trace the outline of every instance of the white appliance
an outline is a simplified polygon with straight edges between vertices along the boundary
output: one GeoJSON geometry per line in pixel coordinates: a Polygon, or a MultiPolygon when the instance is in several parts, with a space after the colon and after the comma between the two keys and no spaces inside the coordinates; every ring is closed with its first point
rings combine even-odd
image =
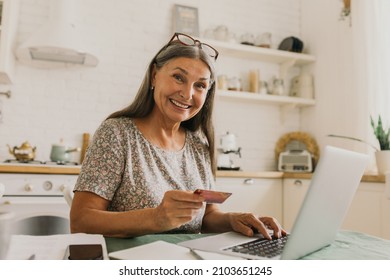
{"type": "Polygon", "coordinates": [[[15,54],[19,61],[25,64],[36,67],[45,68],[56,68],[73,65],[77,65],[95,67],[99,63],[98,59],[92,50],[93,46],[86,43],[86,36],[82,34],[80,30],[72,20],[71,17],[77,10],[74,0],[50,0],[50,16],[49,21],[35,32],[24,42],[16,49],[15,54]]]}
{"type": "MultiPolygon", "coordinates": [[[[12,212],[14,215],[14,220],[12,232],[16,234],[43,235],[70,233],[69,213],[70,208],[64,196],[64,192],[74,188],[78,175],[37,174],[19,173],[0,173],[0,185],[4,186],[4,193],[0,200],[0,212],[12,212]]],[[[56,168],[70,168],[67,166],[56,166],[56,168]]],[[[11,166],[16,164],[7,164],[11,166]]],[[[36,165],[42,166],[41,163],[36,165]]],[[[1,164],[6,166],[6,163],[1,164]]]]}
{"type": "Polygon", "coordinates": [[[278,170],[284,172],[312,172],[313,170],[312,159],[311,155],[308,151],[304,150],[289,150],[285,152],[281,152],[279,155],[278,166],[278,170]]]}
{"type": "Polygon", "coordinates": [[[241,148],[237,146],[236,141],[236,137],[235,135],[228,132],[225,133],[220,139],[220,144],[219,153],[217,159],[217,166],[218,170],[238,170],[241,168],[237,166],[236,166],[233,160],[232,159],[231,154],[235,154],[239,156],[241,159],[241,148]]]}

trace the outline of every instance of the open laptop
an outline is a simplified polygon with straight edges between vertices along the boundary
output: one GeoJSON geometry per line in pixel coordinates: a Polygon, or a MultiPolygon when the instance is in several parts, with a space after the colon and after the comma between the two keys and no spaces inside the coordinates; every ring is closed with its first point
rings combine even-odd
{"type": "MultiPolygon", "coordinates": [[[[254,241],[262,237],[260,234],[254,237],[247,237],[241,234],[233,232],[229,232],[182,242],[177,244],[191,249],[236,256],[248,259],[298,259],[331,244],[334,240],[347,212],[368,162],[368,156],[366,155],[330,146],[326,146],[319,161],[299,213],[290,234],[285,242],[281,240],[274,240],[273,242],[279,242],[279,253],[269,256],[262,252],[255,255],[236,249],[242,248],[241,244],[254,241]]],[[[264,242],[272,242],[267,240],[264,242]]]]}

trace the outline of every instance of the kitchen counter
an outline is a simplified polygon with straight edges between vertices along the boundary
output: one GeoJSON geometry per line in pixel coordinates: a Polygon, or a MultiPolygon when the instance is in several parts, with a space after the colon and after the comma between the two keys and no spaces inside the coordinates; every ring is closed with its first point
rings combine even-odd
{"type": "Polygon", "coordinates": [[[284,173],[283,172],[275,171],[261,171],[257,172],[253,171],[254,172],[240,171],[217,171],[216,175],[218,176],[216,177],[222,177],[243,178],[265,178],[263,179],[271,178],[269,179],[276,178],[283,178],[284,173]]]}
{"type": "MultiPolygon", "coordinates": [[[[302,179],[311,179],[313,173],[287,173],[275,171],[250,172],[239,171],[217,171],[217,177],[245,178],[279,178],[302,179]]],[[[361,181],[364,182],[385,183],[385,176],[382,174],[364,174],[361,181]]]]}
{"type": "MultiPolygon", "coordinates": [[[[0,173],[20,173],[43,174],[51,174],[74,175],[78,175],[80,171],[81,166],[50,165],[18,164],[4,164],[0,164],[0,173]]],[[[257,172],[255,171],[251,172],[243,171],[217,171],[217,177],[246,178],[261,178],[266,179],[281,178],[304,179],[311,179],[313,173],[285,173],[277,171],[261,171],[257,172]]],[[[385,176],[380,174],[365,174],[362,179],[362,183],[363,182],[385,183],[385,176]]]]}
{"type": "MultiPolygon", "coordinates": [[[[385,183],[385,176],[382,174],[371,174],[367,173],[365,174],[364,174],[361,181],[364,182],[383,183],[385,183]]],[[[302,179],[311,179],[313,173],[284,173],[283,176],[283,178],[302,179]]]]}
{"type": "Polygon", "coordinates": [[[32,164],[8,164],[4,163],[0,165],[0,173],[19,173],[42,174],[48,174],[71,175],[78,175],[80,171],[81,166],[77,166],[73,165],[69,166],[63,165],[54,165],[32,164]]]}

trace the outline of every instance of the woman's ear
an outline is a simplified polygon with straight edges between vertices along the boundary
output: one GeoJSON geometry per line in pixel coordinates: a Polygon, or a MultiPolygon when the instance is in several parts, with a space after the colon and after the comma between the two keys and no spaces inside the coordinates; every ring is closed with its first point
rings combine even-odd
{"type": "Polygon", "coordinates": [[[154,87],[155,87],[155,78],[157,70],[156,69],[156,64],[154,63],[152,67],[151,76],[151,85],[149,86],[154,87]]]}

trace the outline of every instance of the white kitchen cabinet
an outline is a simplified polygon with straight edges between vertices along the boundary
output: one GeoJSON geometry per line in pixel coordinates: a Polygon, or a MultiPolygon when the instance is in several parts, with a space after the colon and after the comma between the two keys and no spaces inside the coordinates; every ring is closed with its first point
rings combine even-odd
{"type": "Polygon", "coordinates": [[[216,181],[217,186],[216,189],[222,191],[233,193],[224,203],[219,206],[222,211],[233,212],[251,212],[260,216],[272,216],[276,218],[281,222],[282,216],[282,179],[248,178],[236,178],[218,177],[216,181]]]}
{"type": "Polygon", "coordinates": [[[390,222],[390,212],[388,211],[390,207],[390,200],[385,197],[385,183],[372,183],[362,182],[359,187],[343,224],[343,229],[359,231],[389,239],[390,239],[390,235],[388,231],[386,233],[386,228],[389,228],[390,222]]]}
{"type": "Polygon", "coordinates": [[[19,5],[19,0],[0,0],[1,9],[0,14],[1,18],[0,19],[0,84],[8,84],[12,83],[12,75],[13,75],[15,59],[13,54],[13,50],[15,46],[15,40],[17,28],[18,21],[19,5]]]}
{"type": "Polygon", "coordinates": [[[283,179],[283,227],[290,232],[300,209],[300,207],[304,199],[305,195],[310,183],[310,180],[304,179],[283,179]]]}
{"type": "MultiPolygon", "coordinates": [[[[220,41],[207,39],[201,39],[201,41],[205,41],[217,49],[222,54],[226,56],[242,59],[248,59],[277,64],[279,65],[279,77],[284,79],[289,68],[295,66],[303,67],[303,66],[311,64],[315,61],[315,57],[311,55],[278,50],[274,49],[264,48],[220,41]]],[[[295,97],[270,95],[239,91],[218,90],[216,95],[225,98],[248,99],[253,101],[271,104],[303,106],[310,106],[315,105],[315,100],[313,99],[295,97]]]]}
{"type": "MultiPolygon", "coordinates": [[[[382,199],[383,204],[383,208],[382,212],[383,212],[382,220],[384,221],[383,224],[383,234],[382,236],[387,239],[390,239],[390,183],[388,180],[385,186],[385,194],[382,199]]],[[[387,179],[390,179],[390,176],[387,176],[387,179]]]]}
{"type": "MultiPolygon", "coordinates": [[[[342,225],[342,230],[348,230],[362,232],[388,239],[390,239],[390,198],[385,195],[385,183],[375,183],[361,182],[342,225]]],[[[290,231],[295,220],[310,184],[310,180],[306,179],[283,179],[283,226],[290,231]]],[[[331,207],[331,201],[328,206],[331,207]]]]}

